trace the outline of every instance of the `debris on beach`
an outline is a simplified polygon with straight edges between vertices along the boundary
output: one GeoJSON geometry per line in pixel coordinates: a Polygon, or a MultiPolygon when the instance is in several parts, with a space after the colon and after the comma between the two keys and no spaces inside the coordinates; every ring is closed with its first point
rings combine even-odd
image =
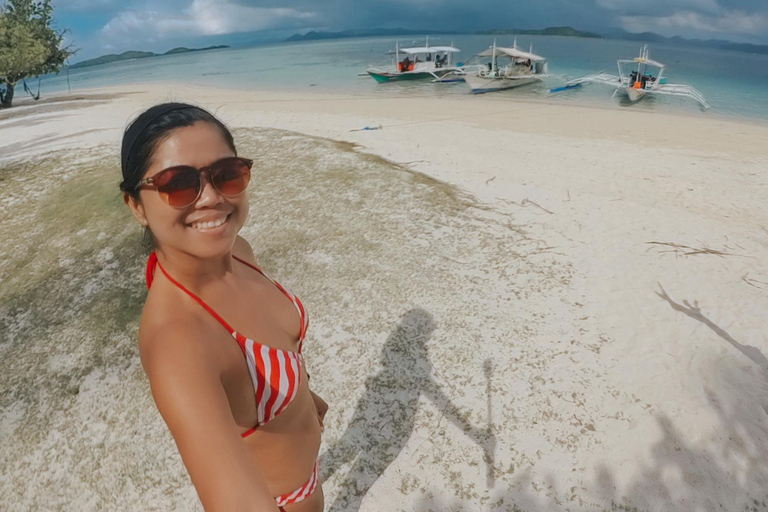
{"type": "Polygon", "coordinates": [[[350,130],[350,132],[367,131],[380,130],[383,128],[381,124],[377,126],[366,126],[363,128],[350,130]]]}

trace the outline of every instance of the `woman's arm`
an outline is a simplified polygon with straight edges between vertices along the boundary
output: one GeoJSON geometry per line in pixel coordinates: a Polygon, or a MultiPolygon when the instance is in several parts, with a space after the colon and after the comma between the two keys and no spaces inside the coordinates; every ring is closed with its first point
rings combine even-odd
{"type": "Polygon", "coordinates": [[[199,338],[201,331],[192,326],[174,322],[161,327],[148,339],[141,339],[140,348],[142,363],[149,378],[155,402],[174,438],[181,456],[206,512],[253,511],[278,511],[277,506],[266,485],[265,480],[253,461],[241,438],[231,412],[224,389],[216,369],[199,338]]]}

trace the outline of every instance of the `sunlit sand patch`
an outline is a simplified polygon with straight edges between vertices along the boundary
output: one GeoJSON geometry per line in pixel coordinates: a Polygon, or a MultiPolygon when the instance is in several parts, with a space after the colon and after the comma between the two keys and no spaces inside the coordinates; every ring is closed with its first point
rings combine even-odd
{"type": "MultiPolygon", "coordinates": [[[[665,489],[657,470],[667,460],[680,467],[690,467],[672,457],[649,461],[624,495],[599,457],[608,429],[623,433],[632,422],[653,421],[658,410],[638,397],[626,393],[602,373],[603,353],[615,340],[592,330],[582,311],[581,280],[568,258],[520,224],[503,203],[488,206],[456,188],[358,150],[352,145],[275,130],[252,129],[235,131],[240,155],[256,159],[250,190],[251,215],[242,235],[252,243],[260,266],[297,293],[308,307],[311,323],[305,350],[313,387],[331,404],[321,455],[328,510],[480,510],[631,509],[639,504],[653,504],[648,490],[665,489]]],[[[136,335],[144,295],[142,234],[120,201],[118,159],[113,147],[99,146],[78,153],[58,152],[25,161],[0,164],[0,416],[0,501],[14,510],[201,510],[172,440],[155,409],[138,359],[136,335]]],[[[658,416],[665,434],[657,449],[702,461],[706,453],[681,441],[674,428],[658,416]]],[[[719,465],[712,475],[726,475],[728,467],[719,465]]],[[[758,460],[754,483],[764,474],[758,460]]],[[[693,475],[707,477],[698,464],[693,475]]],[[[733,415],[723,408],[724,425],[733,415]]],[[[746,438],[759,439],[748,427],[746,438]]]]}
{"type": "MultiPolygon", "coordinates": [[[[516,413],[514,399],[535,387],[559,348],[537,344],[546,318],[529,314],[531,305],[561,304],[572,276],[569,265],[514,223],[513,216],[481,204],[454,188],[339,143],[271,130],[237,131],[240,153],[257,161],[250,191],[252,214],[243,234],[253,245],[260,264],[305,299],[313,322],[305,350],[314,385],[332,405],[323,453],[326,494],[334,510],[353,510],[381,475],[399,474],[401,499],[413,503],[427,498],[431,490],[421,475],[426,471],[470,504],[488,501],[488,483],[501,484],[521,463],[513,446],[520,415],[546,419],[535,395],[516,413]],[[385,421],[397,409],[396,421],[385,421]]],[[[117,158],[104,146],[76,159],[64,152],[4,167],[0,235],[3,239],[1,329],[10,334],[1,346],[0,376],[3,416],[3,502],[17,503],[21,509],[78,503],[80,509],[143,510],[148,501],[164,508],[194,509],[197,504],[171,440],[155,410],[136,354],[136,329],[144,294],[142,236],[119,199],[117,158]],[[52,490],[46,497],[32,491],[39,487],[52,490]],[[42,186],[27,194],[32,182],[42,186]]]]}

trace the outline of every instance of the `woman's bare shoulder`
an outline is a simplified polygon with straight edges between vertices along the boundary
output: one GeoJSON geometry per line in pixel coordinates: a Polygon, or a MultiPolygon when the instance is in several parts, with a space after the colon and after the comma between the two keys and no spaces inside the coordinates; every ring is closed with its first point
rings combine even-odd
{"type": "Polygon", "coordinates": [[[233,246],[232,251],[233,255],[237,256],[237,257],[255,265],[257,264],[253,250],[249,243],[245,239],[240,236],[238,236],[233,246]]]}
{"type": "Polygon", "coordinates": [[[205,341],[211,337],[211,325],[203,315],[196,314],[188,308],[183,305],[184,301],[162,289],[162,285],[158,283],[150,292],[147,298],[141,320],[139,331],[139,350],[142,363],[151,379],[148,365],[171,363],[178,357],[188,357],[197,354],[205,355],[206,345],[205,341]]]}
{"type": "Polygon", "coordinates": [[[147,320],[143,318],[139,333],[139,350],[142,363],[151,381],[155,368],[167,365],[175,365],[181,358],[186,360],[186,364],[210,364],[207,359],[205,343],[207,327],[203,322],[193,316],[176,315],[159,320],[158,315],[151,315],[147,320]]]}

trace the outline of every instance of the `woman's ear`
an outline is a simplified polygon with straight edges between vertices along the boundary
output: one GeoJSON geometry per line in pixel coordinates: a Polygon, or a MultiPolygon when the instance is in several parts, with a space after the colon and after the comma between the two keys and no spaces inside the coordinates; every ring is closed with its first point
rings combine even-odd
{"type": "Polygon", "coordinates": [[[124,203],[129,207],[131,212],[134,217],[142,226],[146,227],[148,226],[148,222],[146,218],[143,206],[134,196],[124,191],[123,196],[124,203]]]}

